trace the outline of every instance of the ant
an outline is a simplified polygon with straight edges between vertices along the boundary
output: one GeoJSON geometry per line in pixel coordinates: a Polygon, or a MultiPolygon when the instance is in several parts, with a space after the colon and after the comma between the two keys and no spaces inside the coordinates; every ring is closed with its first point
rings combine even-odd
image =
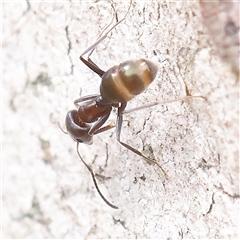
{"type": "Polygon", "coordinates": [[[155,78],[158,70],[155,64],[148,60],[144,59],[132,60],[128,60],[116,66],[112,67],[105,72],[101,69],[92,61],[90,57],[97,45],[103,41],[113,29],[117,27],[122,21],[124,21],[129,11],[130,7],[123,18],[114,25],[102,36],[103,32],[112,24],[113,18],[109,25],[103,30],[96,42],[84,51],[80,56],[80,60],[94,72],[101,77],[100,94],[90,95],[78,98],[74,102],[77,109],[68,111],[65,121],[67,132],[77,143],[77,153],[79,157],[91,174],[95,186],[99,194],[106,204],[115,209],[118,209],[118,207],[109,202],[103,195],[98,187],[94,172],[90,166],[84,161],[79,152],[79,143],[92,144],[92,136],[108,130],[116,126],[116,138],[119,143],[134,153],[142,157],[149,162],[155,164],[159,167],[166,177],[168,177],[164,170],[158,162],[143,155],[142,153],[131,146],[121,141],[121,131],[123,119],[123,114],[150,107],[155,105],[178,101],[185,100],[189,97],[195,97],[193,96],[187,96],[181,99],[163,102],[155,102],[136,108],[129,110],[125,110],[128,101],[129,101],[144,91],[155,78]],[[104,124],[108,119],[113,108],[117,108],[117,118],[116,125],[111,123],[108,125],[103,127],[104,124]],[[83,56],[90,51],[87,60],[83,56]]]}

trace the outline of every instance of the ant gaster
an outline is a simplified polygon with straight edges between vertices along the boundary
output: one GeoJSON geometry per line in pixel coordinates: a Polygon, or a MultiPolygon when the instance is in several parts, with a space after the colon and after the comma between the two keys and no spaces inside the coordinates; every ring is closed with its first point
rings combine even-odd
{"type": "MultiPolygon", "coordinates": [[[[102,127],[109,117],[113,108],[117,108],[116,134],[116,138],[119,143],[136,154],[144,158],[148,162],[156,164],[161,170],[167,176],[164,170],[158,162],[147,157],[131,146],[121,141],[120,137],[123,118],[123,114],[126,113],[163,103],[165,102],[155,102],[130,110],[125,110],[128,101],[129,101],[144,91],[155,78],[158,70],[155,64],[150,61],[145,59],[129,60],[111,68],[105,72],[98,67],[90,58],[90,57],[96,46],[106,38],[111,31],[125,19],[129,10],[128,8],[127,14],[103,35],[99,37],[97,41],[83,52],[80,56],[80,60],[93,71],[101,77],[100,94],[91,95],[82,97],[74,101],[74,103],[78,110],[71,110],[67,113],[65,121],[67,132],[77,143],[77,152],[80,159],[90,172],[95,186],[102,199],[111,207],[117,209],[118,208],[107,200],[100,191],[96,181],[96,179],[92,169],[83,159],[80,154],[78,149],[79,143],[92,144],[92,136],[115,127],[114,123],[106,126],[102,127]],[[84,54],[90,52],[87,59],[83,58],[84,54]]],[[[166,103],[183,100],[190,96],[184,98],[166,102],[166,103]]],[[[112,22],[107,26],[108,28],[112,22]]]]}

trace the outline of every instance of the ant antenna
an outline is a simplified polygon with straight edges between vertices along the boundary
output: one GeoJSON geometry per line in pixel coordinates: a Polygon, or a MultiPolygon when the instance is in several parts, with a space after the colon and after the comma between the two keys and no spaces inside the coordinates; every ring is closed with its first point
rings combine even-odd
{"type": "Polygon", "coordinates": [[[77,142],[77,152],[79,157],[88,170],[91,174],[94,184],[98,192],[101,197],[105,202],[106,204],[115,209],[118,209],[118,207],[112,204],[104,197],[99,188],[97,184],[96,177],[95,179],[95,174],[93,172],[92,168],[84,161],[79,152],[79,142],[77,142]]]}
{"type": "Polygon", "coordinates": [[[60,124],[59,120],[57,123],[57,124],[60,129],[64,134],[68,134],[68,132],[64,130],[60,124]]]}

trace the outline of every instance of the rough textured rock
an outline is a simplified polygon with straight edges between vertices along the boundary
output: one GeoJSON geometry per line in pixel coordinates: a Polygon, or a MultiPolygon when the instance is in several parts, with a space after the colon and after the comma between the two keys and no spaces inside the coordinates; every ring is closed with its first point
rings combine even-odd
{"type": "MultiPolygon", "coordinates": [[[[198,99],[161,105],[124,115],[122,139],[147,155],[156,158],[168,174],[168,179],[164,178],[160,170],[118,145],[113,130],[94,136],[94,144],[90,146],[80,146],[80,152],[84,158],[102,178],[98,178],[99,186],[109,200],[118,206],[119,210],[110,209],[101,199],[94,188],[91,177],[83,165],[78,160],[75,143],[58,128],[57,121],[64,127],[65,112],[75,107],[72,102],[80,96],[99,92],[100,78],[79,61],[79,55],[96,40],[103,28],[109,24],[113,14],[111,4],[105,1],[72,3],[68,2],[21,2],[3,3],[2,102],[3,136],[2,153],[3,181],[3,238],[170,238],[239,238],[239,152],[238,143],[239,105],[239,82],[238,76],[229,63],[221,59],[202,22],[201,8],[197,2],[185,2],[163,3],[159,1],[142,1],[134,2],[127,17],[93,53],[92,59],[104,70],[127,59],[147,58],[155,62],[159,68],[159,74],[148,90],[129,103],[129,108],[139,106],[154,101],[163,101],[179,98],[188,94],[206,96],[207,100],[198,99]]],[[[114,5],[120,20],[124,15],[130,2],[123,1],[114,5]]],[[[116,115],[113,113],[110,120],[114,120],[116,115]]]]}

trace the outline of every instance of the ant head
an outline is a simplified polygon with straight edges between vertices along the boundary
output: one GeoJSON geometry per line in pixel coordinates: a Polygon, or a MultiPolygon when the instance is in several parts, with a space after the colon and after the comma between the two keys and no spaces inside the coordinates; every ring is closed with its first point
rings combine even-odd
{"type": "Polygon", "coordinates": [[[91,124],[88,124],[82,121],[78,114],[78,113],[76,110],[72,110],[67,113],[65,122],[67,131],[68,133],[76,142],[88,144],[88,145],[92,144],[92,135],[89,135],[88,133],[91,127],[91,124]]]}

